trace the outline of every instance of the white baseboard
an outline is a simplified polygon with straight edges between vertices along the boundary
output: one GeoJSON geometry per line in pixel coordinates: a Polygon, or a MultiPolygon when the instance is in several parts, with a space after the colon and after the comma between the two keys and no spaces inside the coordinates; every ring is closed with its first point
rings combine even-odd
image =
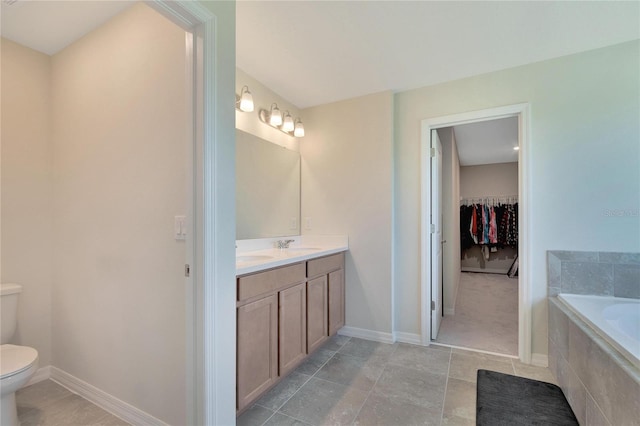
{"type": "Polygon", "coordinates": [[[125,421],[131,424],[138,425],[168,426],[167,424],[145,412],[87,383],[56,367],[50,367],[50,378],[66,388],[125,421]]]}
{"type": "Polygon", "coordinates": [[[367,340],[377,341],[383,343],[394,343],[394,337],[392,333],[381,332],[372,330],[357,328],[356,327],[344,326],[337,333],[344,336],[360,338],[367,340]]]}
{"type": "Polygon", "coordinates": [[[548,356],[545,354],[536,353],[532,353],[531,356],[531,364],[536,366],[543,367],[548,367],[548,356]]]}
{"type": "Polygon", "coordinates": [[[27,383],[24,387],[29,386],[48,379],[51,377],[51,366],[50,365],[39,368],[34,375],[27,383]]]}
{"type": "Polygon", "coordinates": [[[419,345],[421,344],[421,335],[414,333],[399,332],[389,333],[347,326],[345,326],[338,331],[339,335],[358,338],[391,344],[397,341],[398,342],[419,345]]]}
{"type": "Polygon", "coordinates": [[[414,333],[398,332],[394,332],[395,341],[403,343],[405,343],[417,345],[421,345],[422,343],[421,335],[419,334],[414,333]]]}
{"type": "MultiPolygon", "coordinates": [[[[457,297],[459,293],[461,276],[462,274],[460,271],[455,278],[456,282],[455,288],[455,292],[453,296],[453,300],[451,302],[451,306],[453,306],[453,308],[449,308],[450,312],[451,312],[450,315],[455,315],[455,308],[457,301],[457,297]]],[[[445,314],[448,314],[446,313],[447,309],[445,309],[445,314]]]]}
{"type": "Polygon", "coordinates": [[[489,351],[461,346],[453,345],[444,343],[432,342],[431,341],[431,345],[450,348],[455,349],[460,349],[466,351],[479,353],[486,354],[506,358],[518,360],[518,357],[514,355],[508,355],[500,353],[489,351]]]}
{"type": "Polygon", "coordinates": [[[484,273],[488,273],[501,274],[505,275],[508,273],[508,269],[504,270],[505,269],[485,268],[467,267],[463,267],[461,268],[462,272],[469,272],[484,273]]]}

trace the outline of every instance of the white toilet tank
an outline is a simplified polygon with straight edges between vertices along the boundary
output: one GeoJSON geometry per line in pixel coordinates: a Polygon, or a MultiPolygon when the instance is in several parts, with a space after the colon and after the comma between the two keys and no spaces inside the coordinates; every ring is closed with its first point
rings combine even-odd
{"type": "Polygon", "coordinates": [[[18,284],[0,284],[0,301],[1,327],[0,344],[9,343],[15,331],[17,322],[17,315],[18,297],[22,290],[22,286],[18,284]]]}

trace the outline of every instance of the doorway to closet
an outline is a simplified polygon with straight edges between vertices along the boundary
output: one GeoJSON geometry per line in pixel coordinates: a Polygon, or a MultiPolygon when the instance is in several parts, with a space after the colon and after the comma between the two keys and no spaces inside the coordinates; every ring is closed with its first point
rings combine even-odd
{"type": "Polygon", "coordinates": [[[518,287],[518,209],[519,205],[518,140],[518,116],[508,117],[436,129],[442,145],[442,253],[441,309],[442,317],[438,331],[431,336],[435,343],[518,357],[518,287]]]}

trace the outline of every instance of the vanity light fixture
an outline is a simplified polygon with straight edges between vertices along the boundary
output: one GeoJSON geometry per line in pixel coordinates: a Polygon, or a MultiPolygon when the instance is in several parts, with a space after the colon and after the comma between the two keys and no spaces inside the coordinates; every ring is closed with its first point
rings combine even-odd
{"type": "Polygon", "coordinates": [[[276,103],[273,103],[268,111],[264,109],[260,109],[258,115],[260,121],[277,129],[290,136],[299,137],[304,137],[304,127],[300,118],[293,118],[289,111],[285,111],[284,117],[276,103]]]}
{"type": "Polygon", "coordinates": [[[299,117],[297,118],[295,122],[294,129],[294,136],[297,137],[303,137],[305,136],[305,132],[303,124],[299,117]]]}
{"type": "Polygon", "coordinates": [[[269,117],[269,124],[272,126],[277,127],[281,125],[282,125],[283,121],[282,114],[278,107],[276,103],[273,103],[270,108],[269,117]]]}
{"type": "Polygon", "coordinates": [[[294,123],[293,119],[290,114],[289,111],[286,111],[284,116],[283,121],[281,128],[281,130],[288,133],[294,130],[294,123]]]}
{"type": "Polygon", "coordinates": [[[250,112],[254,111],[254,104],[252,95],[249,90],[248,86],[244,85],[241,90],[240,96],[237,96],[236,104],[236,108],[244,112],[250,112]]]}

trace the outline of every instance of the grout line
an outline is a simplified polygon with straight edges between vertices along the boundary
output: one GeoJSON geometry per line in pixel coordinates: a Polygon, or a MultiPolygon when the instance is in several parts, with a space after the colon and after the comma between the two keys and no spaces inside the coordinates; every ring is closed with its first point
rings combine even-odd
{"type": "Polygon", "coordinates": [[[445,385],[441,413],[440,424],[442,424],[444,419],[444,415],[446,400],[447,393],[448,387],[449,377],[453,352],[451,351],[450,350],[449,356],[449,360],[447,370],[445,385]]]}
{"type": "MultiPolygon", "coordinates": [[[[304,381],[300,387],[288,398],[281,404],[278,407],[275,411],[278,412],[288,401],[302,389],[313,377],[314,376],[308,376],[308,379],[304,381]]],[[[298,373],[301,374],[303,373],[298,373]]]]}
{"type": "MultiPolygon", "coordinates": [[[[291,416],[284,413],[280,412],[280,409],[302,389],[312,378],[316,378],[318,380],[323,380],[314,376],[319,372],[339,351],[330,351],[333,352],[332,356],[327,359],[312,375],[306,375],[310,377],[294,392],[294,393],[275,409],[273,414],[267,419],[265,421],[262,425],[266,424],[273,416],[277,413],[293,418],[304,423],[307,423],[302,420],[291,416]]],[[[258,404],[260,403],[255,403],[255,404],[267,409],[271,409],[258,404]]],[[[297,372],[298,366],[295,370],[290,373],[293,373],[297,372]]],[[[343,344],[337,349],[340,349],[345,345],[343,344]]],[[[345,344],[351,340],[350,337],[345,343],[345,344]]],[[[319,351],[323,348],[318,348],[319,351]]],[[[297,373],[302,375],[304,373],[297,373]]]]}
{"type": "Polygon", "coordinates": [[[436,346],[446,347],[454,349],[458,349],[467,351],[491,355],[506,358],[510,360],[519,360],[519,357],[516,355],[505,354],[494,352],[478,349],[467,347],[454,345],[446,343],[436,342],[432,342],[429,344],[436,346]]]}
{"type": "Polygon", "coordinates": [[[321,369],[332,359],[333,359],[338,352],[336,351],[331,351],[334,353],[319,367],[311,376],[312,378],[316,378],[319,379],[316,376],[321,369]]]}
{"type": "MultiPolygon", "coordinates": [[[[275,417],[276,412],[275,410],[265,421],[260,424],[262,426],[264,426],[274,415],[275,417]]],[[[268,408],[261,406],[259,406],[267,409],[268,409],[268,408]]],[[[259,404],[254,404],[257,405],[259,404]]]]}
{"type": "MultiPolygon", "coordinates": [[[[605,415],[602,409],[596,400],[591,394],[588,389],[585,388],[586,396],[591,399],[600,413],[603,418],[608,422],[607,425],[611,425],[610,419],[605,415]]],[[[585,408],[585,420],[586,422],[590,421],[587,418],[587,414],[586,405],[585,408]]],[[[587,401],[588,403],[588,398],[587,401]]]]}
{"type": "MultiPolygon", "coordinates": [[[[293,419],[304,424],[305,425],[310,425],[310,426],[312,425],[303,420],[293,416],[277,411],[279,412],[275,412],[267,421],[277,414],[293,419]]],[[[266,424],[266,422],[262,424],[266,424]]]]}
{"type": "Polygon", "coordinates": [[[383,374],[390,362],[391,357],[395,354],[399,345],[396,345],[393,351],[385,362],[381,372],[374,384],[368,392],[367,396],[360,407],[358,411],[354,417],[350,425],[354,425],[358,417],[373,391],[383,374]]]}

